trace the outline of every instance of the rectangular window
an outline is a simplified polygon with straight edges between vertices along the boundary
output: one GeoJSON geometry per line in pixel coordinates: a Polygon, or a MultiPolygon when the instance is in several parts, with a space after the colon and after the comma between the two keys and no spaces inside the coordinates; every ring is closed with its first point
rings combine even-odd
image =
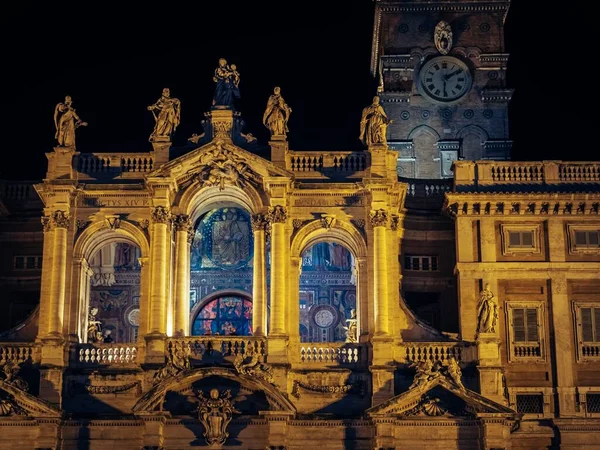
{"type": "Polygon", "coordinates": [[[516,362],[522,361],[523,362],[543,362],[545,358],[543,344],[543,307],[541,303],[527,303],[507,302],[507,309],[509,329],[509,360],[516,362]]]}
{"type": "Polygon", "coordinates": [[[534,248],[534,240],[533,231],[509,231],[509,248],[534,248]]]}
{"type": "Polygon", "coordinates": [[[575,307],[577,328],[578,354],[580,360],[600,360],[600,304],[576,303],[575,307]]]}
{"type": "Polygon", "coordinates": [[[438,261],[437,256],[425,256],[405,255],[404,263],[404,267],[406,270],[423,271],[438,271],[438,261]]]}
{"type": "Polygon", "coordinates": [[[600,247],[600,241],[599,237],[600,233],[600,230],[588,230],[584,231],[575,231],[575,244],[577,247],[596,248],[600,247]]]}
{"type": "Polygon", "coordinates": [[[586,396],[586,411],[589,413],[600,413],[600,393],[587,393],[586,396]]]}
{"type": "Polygon", "coordinates": [[[516,394],[516,409],[518,413],[525,414],[543,414],[543,409],[544,403],[543,398],[543,394],[516,394]]]}
{"type": "Polygon", "coordinates": [[[18,270],[38,270],[42,268],[42,256],[14,256],[14,268],[18,270]]]}

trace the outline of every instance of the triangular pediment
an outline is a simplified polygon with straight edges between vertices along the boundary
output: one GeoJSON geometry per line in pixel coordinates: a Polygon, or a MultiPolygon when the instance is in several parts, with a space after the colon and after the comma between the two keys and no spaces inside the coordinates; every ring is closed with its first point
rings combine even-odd
{"type": "Polygon", "coordinates": [[[264,179],[270,177],[284,177],[290,180],[294,178],[292,173],[263,158],[234,145],[231,141],[221,140],[215,140],[170,161],[147,175],[147,178],[165,177],[175,179],[179,187],[188,185],[195,181],[207,186],[217,186],[221,188],[225,185],[232,185],[242,188],[247,184],[261,185],[264,179]]]}
{"type": "Polygon", "coordinates": [[[51,404],[24,391],[4,381],[0,381],[0,415],[5,416],[21,416],[35,418],[39,417],[52,418],[60,418],[63,412],[51,404]]]}
{"type": "Polygon", "coordinates": [[[513,410],[454,383],[446,378],[441,377],[414,387],[405,392],[367,410],[367,415],[372,418],[393,416],[400,418],[429,417],[443,417],[472,418],[484,416],[494,416],[518,419],[518,414],[513,410]]]}

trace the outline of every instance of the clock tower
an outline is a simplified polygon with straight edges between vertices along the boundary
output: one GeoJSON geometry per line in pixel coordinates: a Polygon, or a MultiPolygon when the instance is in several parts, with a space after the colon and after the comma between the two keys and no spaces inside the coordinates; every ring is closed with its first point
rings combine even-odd
{"type": "Polygon", "coordinates": [[[398,151],[398,173],[401,177],[432,179],[452,177],[451,164],[456,159],[476,160],[485,159],[503,160],[510,159],[512,143],[508,138],[508,106],[513,90],[506,87],[506,68],[508,57],[504,45],[504,22],[511,1],[503,0],[449,0],[445,1],[415,0],[394,1],[376,0],[371,63],[371,72],[379,81],[379,96],[389,118],[393,120],[388,129],[388,145],[398,151]]]}

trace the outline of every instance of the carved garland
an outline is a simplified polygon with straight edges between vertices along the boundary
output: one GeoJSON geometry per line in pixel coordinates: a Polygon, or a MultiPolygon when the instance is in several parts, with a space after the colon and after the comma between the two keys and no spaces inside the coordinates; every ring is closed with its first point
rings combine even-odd
{"type": "Polygon", "coordinates": [[[330,386],[307,384],[295,379],[293,383],[292,395],[297,398],[300,398],[300,388],[310,391],[319,393],[336,394],[341,394],[356,393],[362,397],[365,395],[364,383],[360,381],[359,382],[342,385],[330,386]]]}

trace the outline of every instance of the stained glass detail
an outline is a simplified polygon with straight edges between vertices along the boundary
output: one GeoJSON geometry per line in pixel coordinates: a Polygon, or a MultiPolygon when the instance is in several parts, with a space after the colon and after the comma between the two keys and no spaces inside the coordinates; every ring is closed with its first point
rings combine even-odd
{"type": "Polygon", "coordinates": [[[241,297],[231,296],[223,296],[210,301],[200,309],[192,325],[192,335],[229,335],[246,336],[252,334],[252,302],[241,297]]]}

